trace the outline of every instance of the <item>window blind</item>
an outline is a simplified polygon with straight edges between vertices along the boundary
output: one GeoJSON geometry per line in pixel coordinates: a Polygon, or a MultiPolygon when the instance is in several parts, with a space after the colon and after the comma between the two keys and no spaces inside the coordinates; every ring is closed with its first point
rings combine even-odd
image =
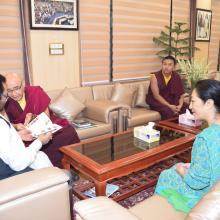
{"type": "Polygon", "coordinates": [[[109,57],[110,53],[109,50],[109,41],[110,37],[109,34],[109,18],[110,20],[109,11],[109,0],[80,0],[79,4],[80,12],[80,34],[81,56],[81,75],[82,85],[94,83],[98,83],[109,82],[109,57]]]}
{"type": "Polygon", "coordinates": [[[3,74],[7,72],[16,72],[23,75],[23,62],[22,43],[22,39],[20,22],[19,1],[17,0],[1,0],[0,3],[0,73],[3,74]]]}
{"type": "Polygon", "coordinates": [[[145,78],[152,72],[159,70],[161,66],[161,62],[155,53],[161,49],[153,43],[152,38],[155,36],[159,36],[161,30],[163,30],[165,25],[169,25],[170,11],[170,0],[156,0],[152,1],[132,0],[115,0],[113,3],[113,80],[115,81],[119,80],[138,79],[145,78]]]}
{"type": "Polygon", "coordinates": [[[173,22],[175,21],[182,22],[186,23],[188,28],[189,28],[190,24],[190,1],[177,0],[173,0],[173,22]]]}
{"type": "Polygon", "coordinates": [[[209,54],[210,72],[215,71],[217,70],[218,58],[219,49],[220,35],[220,1],[218,0],[213,0],[212,3],[212,19],[211,32],[209,48],[209,54]]]}

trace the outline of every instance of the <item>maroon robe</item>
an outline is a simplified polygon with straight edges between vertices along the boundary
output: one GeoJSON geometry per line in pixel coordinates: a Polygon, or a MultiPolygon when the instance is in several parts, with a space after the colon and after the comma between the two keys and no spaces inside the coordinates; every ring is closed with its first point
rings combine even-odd
{"type": "MultiPolygon", "coordinates": [[[[32,113],[37,115],[45,111],[49,106],[51,100],[48,95],[44,92],[42,88],[38,86],[26,86],[24,91],[25,95],[26,103],[24,110],[23,111],[18,102],[13,100],[14,99],[9,98],[5,106],[5,109],[11,123],[16,124],[20,123],[24,123],[25,117],[27,113],[32,113]]],[[[62,119],[58,117],[50,111],[50,118],[52,122],[58,124],[63,127],[62,129],[57,132],[53,134],[53,139],[47,144],[43,146],[42,150],[47,154],[54,166],[61,167],[61,163],[62,155],[59,148],[65,145],[76,143],[80,141],[78,136],[74,128],[70,126],[66,119],[62,119]]]]}
{"type": "MultiPolygon", "coordinates": [[[[184,90],[182,81],[178,73],[174,72],[173,72],[169,81],[167,85],[166,85],[164,77],[161,70],[160,72],[155,73],[155,77],[156,77],[159,90],[159,94],[169,103],[173,105],[178,105],[180,97],[184,94],[184,90]]],[[[146,103],[149,104],[150,108],[153,110],[157,111],[161,114],[161,118],[164,119],[170,118],[175,116],[174,112],[168,107],[162,104],[157,100],[154,97],[153,93],[151,89],[151,86],[149,86],[149,90],[147,95],[146,96],[146,103]]],[[[180,112],[181,114],[185,112],[189,105],[185,103],[184,102],[180,112]]]]}

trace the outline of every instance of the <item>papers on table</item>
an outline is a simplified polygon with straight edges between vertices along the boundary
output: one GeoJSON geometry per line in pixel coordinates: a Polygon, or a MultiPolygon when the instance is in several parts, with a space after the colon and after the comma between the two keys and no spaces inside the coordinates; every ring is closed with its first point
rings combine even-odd
{"type": "Polygon", "coordinates": [[[27,129],[31,131],[32,135],[35,137],[39,136],[41,134],[45,133],[50,132],[54,133],[62,128],[62,127],[56,124],[53,124],[49,117],[44,113],[44,112],[40,114],[29,123],[26,127],[27,129]]]}
{"type": "MultiPolygon", "coordinates": [[[[106,187],[106,196],[108,197],[110,196],[119,189],[119,186],[112,184],[107,184],[106,187]]],[[[92,188],[84,192],[85,195],[92,198],[97,196],[96,195],[95,187],[92,188]]]]}

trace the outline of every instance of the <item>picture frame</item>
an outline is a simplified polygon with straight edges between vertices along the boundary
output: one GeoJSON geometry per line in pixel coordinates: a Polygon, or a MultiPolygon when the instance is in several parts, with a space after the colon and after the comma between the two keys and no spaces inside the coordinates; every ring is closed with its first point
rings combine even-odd
{"type": "Polygon", "coordinates": [[[212,11],[203,9],[197,9],[196,12],[196,29],[195,40],[198,41],[205,41],[209,42],[210,40],[211,29],[212,15],[212,11]]]}
{"type": "Polygon", "coordinates": [[[78,0],[30,0],[30,28],[33,29],[44,29],[65,30],[78,30],[78,0]]]}

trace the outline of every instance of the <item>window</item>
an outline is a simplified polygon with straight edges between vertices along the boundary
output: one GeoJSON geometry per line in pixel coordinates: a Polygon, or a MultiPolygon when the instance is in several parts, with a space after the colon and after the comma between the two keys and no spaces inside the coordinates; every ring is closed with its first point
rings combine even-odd
{"type": "Polygon", "coordinates": [[[109,57],[110,53],[109,50],[110,47],[109,42],[110,37],[109,34],[109,0],[80,0],[79,4],[80,12],[80,33],[81,55],[81,75],[82,85],[93,83],[100,83],[109,82],[109,57]]]}
{"type": "MultiPolygon", "coordinates": [[[[164,30],[164,25],[169,25],[170,19],[170,12],[171,0],[156,0],[152,1],[134,0],[80,0],[80,31],[81,53],[81,71],[82,85],[102,83],[109,82],[112,74],[112,81],[135,79],[143,79],[148,77],[150,73],[159,70],[161,66],[161,62],[156,54],[161,49],[153,43],[152,38],[159,35],[161,30],[164,30]],[[112,42],[110,34],[110,20],[112,17],[112,42]],[[112,2],[112,14],[110,14],[111,4],[112,2]],[[113,68],[111,73],[111,63],[113,68]]],[[[189,1],[177,0],[173,0],[173,19],[189,23],[189,1]]]]}
{"type": "Polygon", "coordinates": [[[16,72],[22,74],[23,74],[23,62],[22,43],[22,39],[20,22],[19,1],[17,0],[1,0],[0,3],[0,58],[0,73],[12,72],[16,72]]]}

